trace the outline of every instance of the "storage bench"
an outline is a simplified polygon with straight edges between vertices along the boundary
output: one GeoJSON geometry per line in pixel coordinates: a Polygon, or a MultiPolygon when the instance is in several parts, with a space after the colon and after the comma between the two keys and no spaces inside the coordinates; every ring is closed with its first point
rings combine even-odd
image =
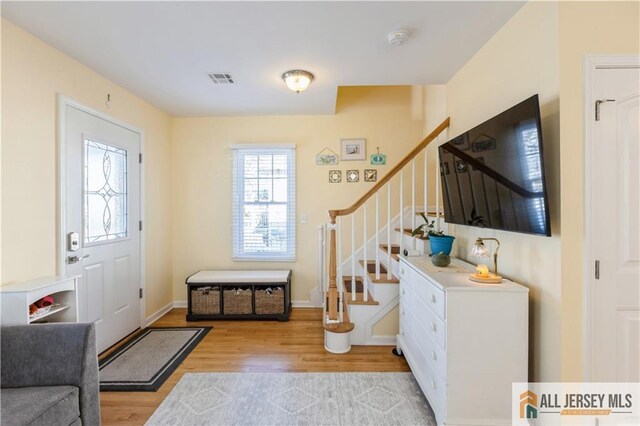
{"type": "Polygon", "coordinates": [[[242,270],[236,271],[228,270],[218,271],[199,271],[186,279],[188,307],[186,318],[189,321],[219,319],[270,319],[282,321],[288,321],[291,308],[291,270],[242,270]]]}

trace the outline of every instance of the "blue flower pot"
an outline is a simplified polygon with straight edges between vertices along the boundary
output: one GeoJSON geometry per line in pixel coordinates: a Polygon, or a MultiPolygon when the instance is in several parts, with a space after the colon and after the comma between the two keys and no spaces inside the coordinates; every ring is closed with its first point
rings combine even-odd
{"type": "Polygon", "coordinates": [[[451,236],[435,236],[431,235],[433,236],[429,236],[430,246],[432,254],[436,254],[442,252],[447,255],[450,255],[455,237],[451,236]]]}

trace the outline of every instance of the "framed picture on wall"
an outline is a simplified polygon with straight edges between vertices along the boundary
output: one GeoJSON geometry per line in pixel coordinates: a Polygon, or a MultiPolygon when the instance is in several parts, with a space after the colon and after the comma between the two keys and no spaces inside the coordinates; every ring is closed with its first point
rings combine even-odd
{"type": "Polygon", "coordinates": [[[366,139],[362,138],[363,139],[341,139],[341,161],[349,161],[366,160],[366,139]]]}

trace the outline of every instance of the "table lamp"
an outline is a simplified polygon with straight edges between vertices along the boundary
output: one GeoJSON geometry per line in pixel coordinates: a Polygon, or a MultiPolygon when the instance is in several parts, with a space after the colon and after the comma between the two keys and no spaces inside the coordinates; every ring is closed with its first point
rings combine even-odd
{"type": "Polygon", "coordinates": [[[471,256],[490,258],[490,251],[484,243],[484,241],[494,241],[498,244],[493,254],[494,266],[494,273],[489,275],[485,265],[478,265],[478,270],[479,274],[474,274],[469,278],[474,281],[483,282],[499,283],[502,279],[498,274],[497,261],[500,244],[499,240],[495,238],[478,238],[471,249],[471,256]]]}

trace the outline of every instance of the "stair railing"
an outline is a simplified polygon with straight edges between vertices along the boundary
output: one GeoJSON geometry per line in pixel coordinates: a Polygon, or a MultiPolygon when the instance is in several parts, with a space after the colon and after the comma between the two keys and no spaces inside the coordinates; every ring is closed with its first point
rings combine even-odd
{"type": "MultiPolygon", "coordinates": [[[[363,206],[364,221],[363,242],[363,266],[365,273],[363,277],[363,302],[368,301],[368,286],[366,276],[368,271],[367,248],[367,201],[375,194],[375,242],[376,246],[375,265],[375,274],[376,280],[380,279],[380,257],[378,253],[380,225],[379,214],[379,192],[387,185],[387,230],[386,234],[387,260],[387,278],[392,279],[391,262],[392,252],[391,229],[392,224],[391,211],[391,179],[400,172],[400,207],[399,222],[401,236],[404,231],[404,179],[402,171],[405,166],[411,162],[411,206],[411,226],[415,229],[415,193],[416,187],[415,158],[444,131],[449,127],[449,117],[439,125],[369,190],[353,204],[345,209],[329,210],[330,222],[327,227],[329,234],[329,279],[325,310],[325,325],[335,325],[343,322],[343,303],[344,281],[342,270],[343,263],[341,245],[341,217],[351,215],[351,273],[350,286],[352,302],[356,300],[356,277],[355,212],[363,206]]],[[[427,210],[427,158],[425,150],[424,163],[424,198],[425,214],[427,210]]],[[[439,211],[439,191],[436,183],[436,210],[439,211]]],[[[436,179],[439,179],[439,168],[436,157],[436,179]]],[[[400,242],[400,249],[402,253],[402,236],[400,242]]]]}

